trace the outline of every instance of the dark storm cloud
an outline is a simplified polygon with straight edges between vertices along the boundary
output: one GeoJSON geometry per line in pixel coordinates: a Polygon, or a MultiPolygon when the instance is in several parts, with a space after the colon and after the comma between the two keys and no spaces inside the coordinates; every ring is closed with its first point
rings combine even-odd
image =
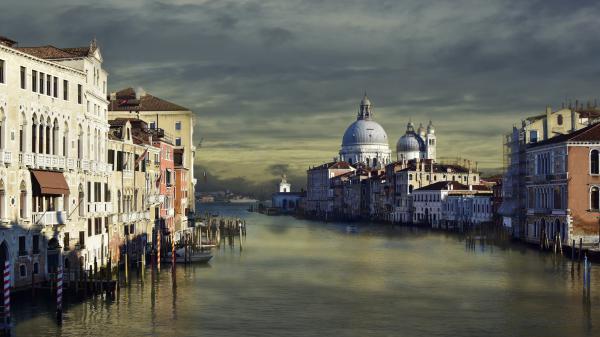
{"type": "Polygon", "coordinates": [[[335,156],[345,127],[354,119],[360,97],[366,89],[373,103],[376,119],[386,128],[392,148],[411,116],[415,122],[435,121],[441,154],[448,156],[466,154],[489,168],[500,166],[500,136],[524,116],[542,112],[548,103],[557,108],[563,100],[592,99],[599,96],[600,68],[596,59],[600,49],[599,4],[595,1],[458,0],[445,2],[416,0],[360,0],[298,1],[268,0],[81,1],[76,0],[18,1],[8,0],[0,14],[0,33],[20,41],[21,45],[54,44],[60,46],[82,45],[95,36],[101,45],[112,91],[127,86],[144,87],[147,91],[193,109],[197,116],[197,139],[204,138],[204,143],[197,162],[216,176],[211,180],[227,186],[248,186],[263,190],[277,179],[275,168],[284,168],[297,184],[303,184],[304,169],[335,156]]]}

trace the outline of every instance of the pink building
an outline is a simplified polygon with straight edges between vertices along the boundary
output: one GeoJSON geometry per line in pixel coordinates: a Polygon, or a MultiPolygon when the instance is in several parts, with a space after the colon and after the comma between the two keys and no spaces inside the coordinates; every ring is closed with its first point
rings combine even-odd
{"type": "Polygon", "coordinates": [[[151,129],[150,131],[154,133],[153,140],[153,146],[160,148],[160,172],[159,179],[155,182],[160,188],[160,196],[161,204],[159,208],[159,215],[162,231],[164,234],[173,233],[175,230],[174,213],[175,201],[175,176],[174,153],[174,147],[170,137],[166,135],[162,129],[151,129]]]}

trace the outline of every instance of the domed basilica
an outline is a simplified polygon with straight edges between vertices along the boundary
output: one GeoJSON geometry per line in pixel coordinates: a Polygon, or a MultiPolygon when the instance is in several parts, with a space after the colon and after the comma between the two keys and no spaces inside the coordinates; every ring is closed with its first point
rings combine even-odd
{"type": "MultiPolygon", "coordinates": [[[[361,101],[356,121],[351,124],[346,130],[343,137],[341,148],[339,152],[340,160],[345,161],[351,164],[362,163],[372,167],[383,167],[391,162],[391,152],[389,145],[387,134],[381,125],[374,121],[369,98],[365,95],[361,101]]],[[[436,143],[434,127],[430,121],[426,131],[422,126],[415,132],[413,123],[409,121],[405,134],[398,140],[396,149],[397,153],[397,158],[399,161],[415,159],[435,159],[436,153],[436,143]]]]}

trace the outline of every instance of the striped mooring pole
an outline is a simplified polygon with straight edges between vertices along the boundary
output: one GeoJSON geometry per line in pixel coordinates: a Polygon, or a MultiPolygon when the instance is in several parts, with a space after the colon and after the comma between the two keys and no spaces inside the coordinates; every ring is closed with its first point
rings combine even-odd
{"type": "Polygon", "coordinates": [[[160,224],[157,233],[157,245],[156,262],[156,266],[158,271],[160,271],[161,255],[161,233],[160,224]]]}
{"type": "Polygon", "coordinates": [[[57,274],[56,292],[57,298],[57,310],[56,314],[57,316],[57,320],[59,323],[62,322],[62,306],[63,284],[63,271],[62,267],[58,267],[57,274]]]}
{"type": "Polygon", "coordinates": [[[5,260],[4,271],[4,318],[5,328],[8,329],[10,325],[10,287],[11,281],[10,262],[5,260]]]}

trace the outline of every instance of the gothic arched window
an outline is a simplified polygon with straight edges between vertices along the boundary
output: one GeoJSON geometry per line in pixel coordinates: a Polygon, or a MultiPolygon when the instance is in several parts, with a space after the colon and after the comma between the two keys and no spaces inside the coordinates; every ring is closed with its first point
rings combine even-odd
{"type": "Polygon", "coordinates": [[[590,154],[590,173],[593,174],[599,174],[599,151],[597,150],[592,150],[590,154]]]}
{"type": "Polygon", "coordinates": [[[591,188],[590,193],[590,208],[593,210],[597,210],[599,209],[600,199],[600,195],[599,188],[595,186],[591,188]]]}

